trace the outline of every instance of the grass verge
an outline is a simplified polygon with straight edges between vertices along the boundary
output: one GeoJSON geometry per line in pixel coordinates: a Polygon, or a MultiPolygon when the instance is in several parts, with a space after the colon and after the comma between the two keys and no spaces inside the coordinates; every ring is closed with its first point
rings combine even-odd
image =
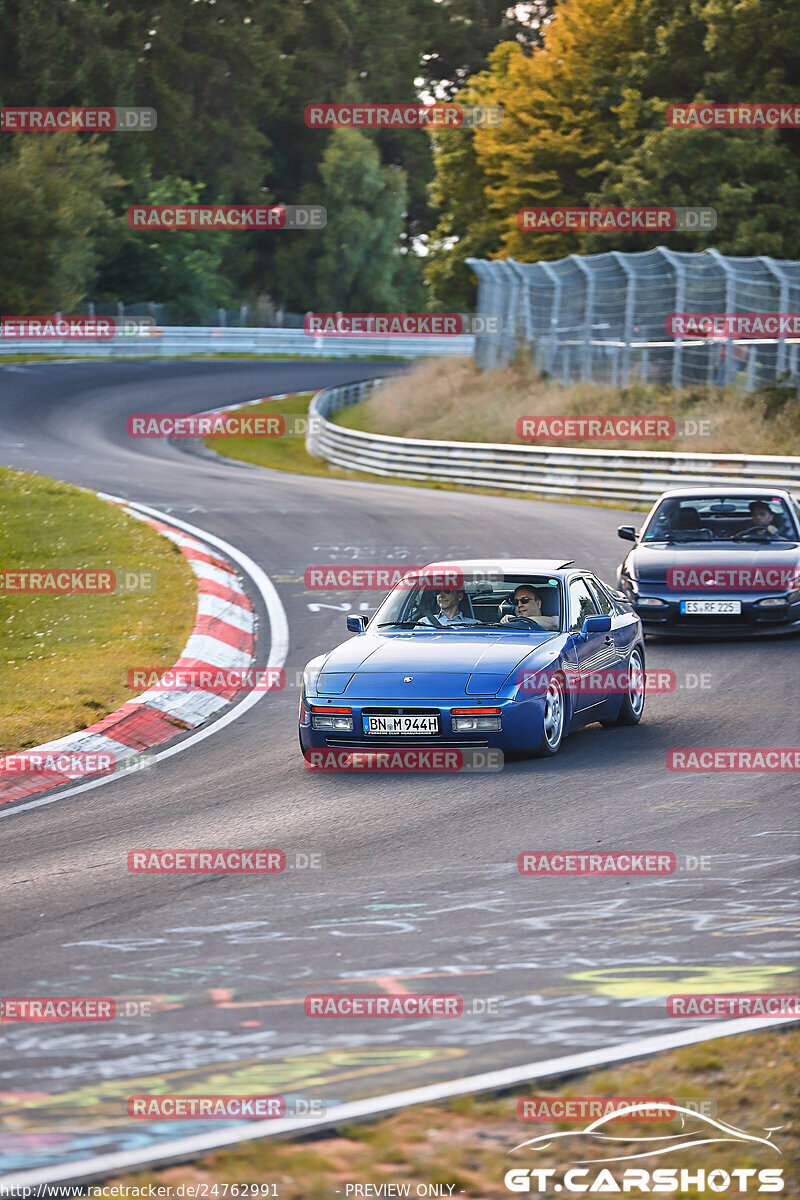
{"type": "MultiPolygon", "coordinates": [[[[269,468],[336,479],[347,479],[443,490],[462,491],[467,490],[464,486],[440,481],[428,481],[378,476],[370,473],[341,469],[307,454],[303,437],[264,438],[260,437],[212,437],[204,439],[204,444],[222,456],[269,468]]],[[[533,493],[512,492],[480,486],[468,488],[470,492],[519,498],[538,498],[556,503],[594,504],[596,506],[647,512],[650,504],[593,501],[582,498],[537,496],[533,493]]],[[[243,410],[249,417],[280,413],[287,416],[307,413],[313,392],[274,401],[266,400],[257,405],[249,405],[243,410]]],[[[361,428],[351,416],[356,410],[363,411],[364,405],[360,404],[334,414],[336,423],[361,428]]]]}
{"type": "Polygon", "coordinates": [[[342,426],[396,436],[492,443],[531,444],[516,437],[517,419],[524,416],[593,417],[671,417],[682,431],[686,419],[704,423],[711,435],[678,437],[661,440],[537,440],[536,445],[565,448],[622,449],[719,454],[733,453],[795,455],[800,441],[800,405],[794,388],[777,384],[764,385],[751,396],[734,387],[699,386],[676,389],[663,384],[637,383],[623,389],[591,384],[564,386],[542,378],[527,361],[516,361],[504,368],[480,372],[470,358],[450,358],[425,361],[379,388],[367,401],[336,414],[335,421],[342,426]]]}
{"type": "Polygon", "coordinates": [[[11,592],[0,587],[0,731],[0,754],[28,748],[87,727],[110,713],[134,695],[126,686],[127,671],[136,666],[169,667],[179,656],[194,623],[196,608],[196,586],[194,574],[178,548],[151,528],[96,497],[92,492],[38,475],[0,468],[0,563],[3,571],[74,568],[155,572],[155,589],[139,594],[58,594],[11,592]]]}
{"type": "MultiPolygon", "coordinates": [[[[338,1195],[418,1195],[418,1185],[445,1185],[439,1194],[499,1200],[511,1194],[504,1184],[504,1173],[512,1167],[547,1167],[563,1171],[581,1160],[639,1153],[645,1148],[638,1139],[682,1132],[676,1120],[615,1122],[602,1132],[633,1139],[612,1150],[590,1137],[564,1140],[543,1150],[508,1152],[521,1142],[556,1130],[582,1130],[590,1119],[527,1122],[517,1118],[517,1100],[523,1096],[668,1098],[681,1105],[688,1099],[714,1103],[716,1118],[762,1138],[768,1129],[781,1154],[753,1142],[727,1141],[628,1163],[613,1163],[607,1168],[618,1183],[625,1168],[710,1170],[784,1168],[784,1196],[800,1197],[796,1062],[800,1046],[800,1029],[793,1027],[719,1039],[544,1087],[532,1085],[498,1097],[463,1097],[442,1104],[413,1107],[381,1120],[341,1128],[329,1134],[294,1142],[260,1140],[208,1155],[195,1163],[114,1178],[109,1184],[170,1186],[169,1197],[180,1184],[202,1185],[195,1195],[224,1196],[223,1184],[275,1184],[281,1200],[320,1200],[338,1195]],[[369,1191],[347,1192],[347,1184],[373,1185],[369,1191]]],[[[668,1191],[675,1198],[719,1193],[691,1186],[668,1191]]],[[[697,1119],[688,1118],[684,1133],[700,1127],[706,1136],[725,1136],[697,1119]]],[[[586,1185],[603,1169],[602,1161],[590,1164],[586,1185]]],[[[759,1191],[757,1179],[749,1179],[748,1195],[759,1191]]],[[[735,1176],[726,1194],[740,1194],[735,1176]]],[[[534,1179],[531,1194],[539,1194],[534,1179]]]]}

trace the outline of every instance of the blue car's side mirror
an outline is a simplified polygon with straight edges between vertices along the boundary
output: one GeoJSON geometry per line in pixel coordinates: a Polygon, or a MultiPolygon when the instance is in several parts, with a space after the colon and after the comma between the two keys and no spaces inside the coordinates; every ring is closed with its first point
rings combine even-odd
{"type": "Polygon", "coordinates": [[[363,633],[367,624],[367,617],[360,615],[348,615],[346,618],[346,624],[348,631],[355,633],[363,633]]]}
{"type": "Polygon", "coordinates": [[[611,617],[607,615],[593,615],[585,618],[581,631],[581,635],[585,638],[592,634],[608,632],[611,630],[611,617]]]}

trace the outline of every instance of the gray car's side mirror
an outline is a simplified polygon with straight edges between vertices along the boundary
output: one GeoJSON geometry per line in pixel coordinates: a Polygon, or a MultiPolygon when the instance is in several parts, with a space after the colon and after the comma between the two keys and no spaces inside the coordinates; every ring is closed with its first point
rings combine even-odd
{"type": "Polygon", "coordinates": [[[636,527],[624,525],[620,525],[617,530],[618,537],[624,540],[635,542],[637,537],[636,527]]]}
{"type": "Polygon", "coordinates": [[[360,615],[348,615],[346,618],[346,624],[348,631],[355,633],[363,633],[367,624],[367,617],[360,615]]]}

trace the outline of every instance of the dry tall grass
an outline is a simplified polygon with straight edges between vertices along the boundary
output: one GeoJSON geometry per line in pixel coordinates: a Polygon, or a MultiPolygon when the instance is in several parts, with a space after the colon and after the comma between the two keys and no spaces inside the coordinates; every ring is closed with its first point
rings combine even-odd
{"type": "Polygon", "coordinates": [[[566,447],[579,446],[610,449],[673,450],[697,453],[735,453],[797,455],[800,451],[800,402],[787,388],[767,387],[750,396],[735,388],[701,386],[677,390],[665,385],[636,383],[624,389],[582,383],[568,387],[542,379],[528,363],[517,362],[500,369],[480,372],[470,358],[430,359],[384,386],[366,403],[336,415],[337,422],[392,435],[424,438],[521,444],[515,431],[519,416],[668,416],[682,428],[683,417],[711,420],[711,435],[652,441],[543,441],[536,444],[566,447]]]}

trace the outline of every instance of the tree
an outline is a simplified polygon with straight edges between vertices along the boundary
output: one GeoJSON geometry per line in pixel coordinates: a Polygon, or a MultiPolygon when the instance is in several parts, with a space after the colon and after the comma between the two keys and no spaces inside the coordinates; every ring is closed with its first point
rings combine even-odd
{"type": "Polygon", "coordinates": [[[58,311],[70,314],[87,295],[97,272],[102,235],[110,230],[113,216],[110,206],[123,181],[114,172],[108,160],[107,147],[97,138],[78,140],[70,131],[35,134],[16,134],[9,154],[0,164],[0,194],[3,198],[3,220],[0,226],[0,260],[4,265],[0,278],[0,311],[17,315],[44,315],[58,311]]]}
{"type": "Polygon", "coordinates": [[[332,134],[320,168],[321,187],[305,194],[303,201],[321,203],[327,208],[327,224],[323,230],[305,232],[286,231],[269,235],[283,239],[275,253],[275,279],[270,281],[268,290],[279,295],[290,309],[310,306],[319,311],[399,311],[420,300],[420,275],[417,259],[402,249],[403,215],[407,201],[406,181],[403,171],[381,166],[378,150],[369,137],[355,130],[338,130],[332,134]]]}

